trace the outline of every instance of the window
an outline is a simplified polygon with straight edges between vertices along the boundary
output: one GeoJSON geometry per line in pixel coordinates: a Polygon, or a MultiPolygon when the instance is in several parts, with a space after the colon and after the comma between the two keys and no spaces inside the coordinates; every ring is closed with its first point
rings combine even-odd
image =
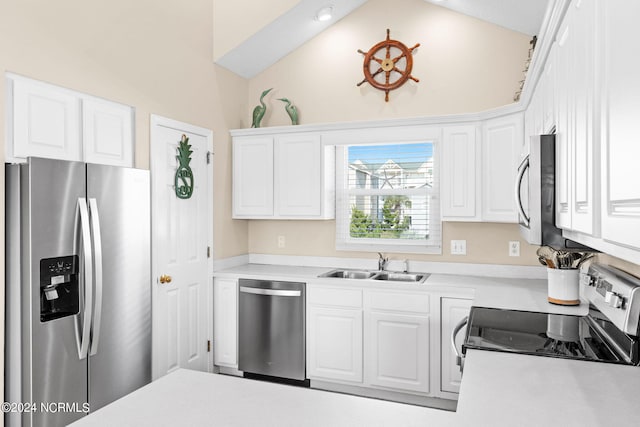
{"type": "Polygon", "coordinates": [[[407,143],[366,145],[362,144],[337,147],[336,248],[342,250],[429,253],[441,253],[441,226],[439,214],[438,185],[433,142],[407,143]]]}

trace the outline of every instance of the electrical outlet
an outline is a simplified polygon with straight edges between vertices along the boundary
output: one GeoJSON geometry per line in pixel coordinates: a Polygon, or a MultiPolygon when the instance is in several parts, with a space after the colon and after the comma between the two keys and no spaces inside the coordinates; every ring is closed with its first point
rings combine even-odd
{"type": "Polygon", "coordinates": [[[514,257],[519,257],[520,255],[520,242],[518,241],[509,241],[509,256],[514,257]]]}
{"type": "Polygon", "coordinates": [[[451,240],[451,254],[454,255],[466,255],[466,240],[451,240]]]}
{"type": "Polygon", "coordinates": [[[277,237],[277,244],[279,249],[285,248],[286,244],[286,241],[285,236],[280,235],[280,236],[277,237]]]}

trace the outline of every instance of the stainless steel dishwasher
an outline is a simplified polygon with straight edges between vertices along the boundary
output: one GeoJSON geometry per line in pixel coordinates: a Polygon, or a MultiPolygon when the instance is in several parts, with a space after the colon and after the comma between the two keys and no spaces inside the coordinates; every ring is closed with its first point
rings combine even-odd
{"type": "Polygon", "coordinates": [[[245,377],[265,379],[277,381],[280,379],[301,385],[308,385],[305,372],[305,283],[292,282],[239,279],[239,370],[243,371],[245,377]]]}

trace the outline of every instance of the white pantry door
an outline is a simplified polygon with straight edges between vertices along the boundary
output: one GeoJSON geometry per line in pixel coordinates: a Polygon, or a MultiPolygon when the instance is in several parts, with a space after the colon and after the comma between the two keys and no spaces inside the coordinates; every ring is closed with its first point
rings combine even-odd
{"type": "Polygon", "coordinates": [[[212,131],[161,117],[151,115],[151,139],[152,223],[153,321],[153,380],[179,368],[207,371],[212,362],[208,341],[212,339],[212,239],[213,230],[212,211],[212,160],[209,154],[212,150],[212,131]],[[180,166],[178,147],[184,134],[191,146],[190,163],[193,179],[193,191],[190,198],[180,198],[176,195],[175,182],[176,172],[180,166]]]}

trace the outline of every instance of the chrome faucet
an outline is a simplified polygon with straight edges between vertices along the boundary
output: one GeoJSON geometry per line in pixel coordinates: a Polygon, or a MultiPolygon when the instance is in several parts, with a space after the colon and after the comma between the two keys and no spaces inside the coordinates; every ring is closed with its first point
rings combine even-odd
{"type": "Polygon", "coordinates": [[[387,265],[389,261],[388,257],[384,257],[382,253],[378,253],[379,257],[378,262],[378,270],[381,271],[385,270],[387,265]]]}
{"type": "Polygon", "coordinates": [[[405,267],[403,272],[406,273],[408,273],[409,269],[409,260],[407,259],[405,259],[404,262],[405,267]]]}

